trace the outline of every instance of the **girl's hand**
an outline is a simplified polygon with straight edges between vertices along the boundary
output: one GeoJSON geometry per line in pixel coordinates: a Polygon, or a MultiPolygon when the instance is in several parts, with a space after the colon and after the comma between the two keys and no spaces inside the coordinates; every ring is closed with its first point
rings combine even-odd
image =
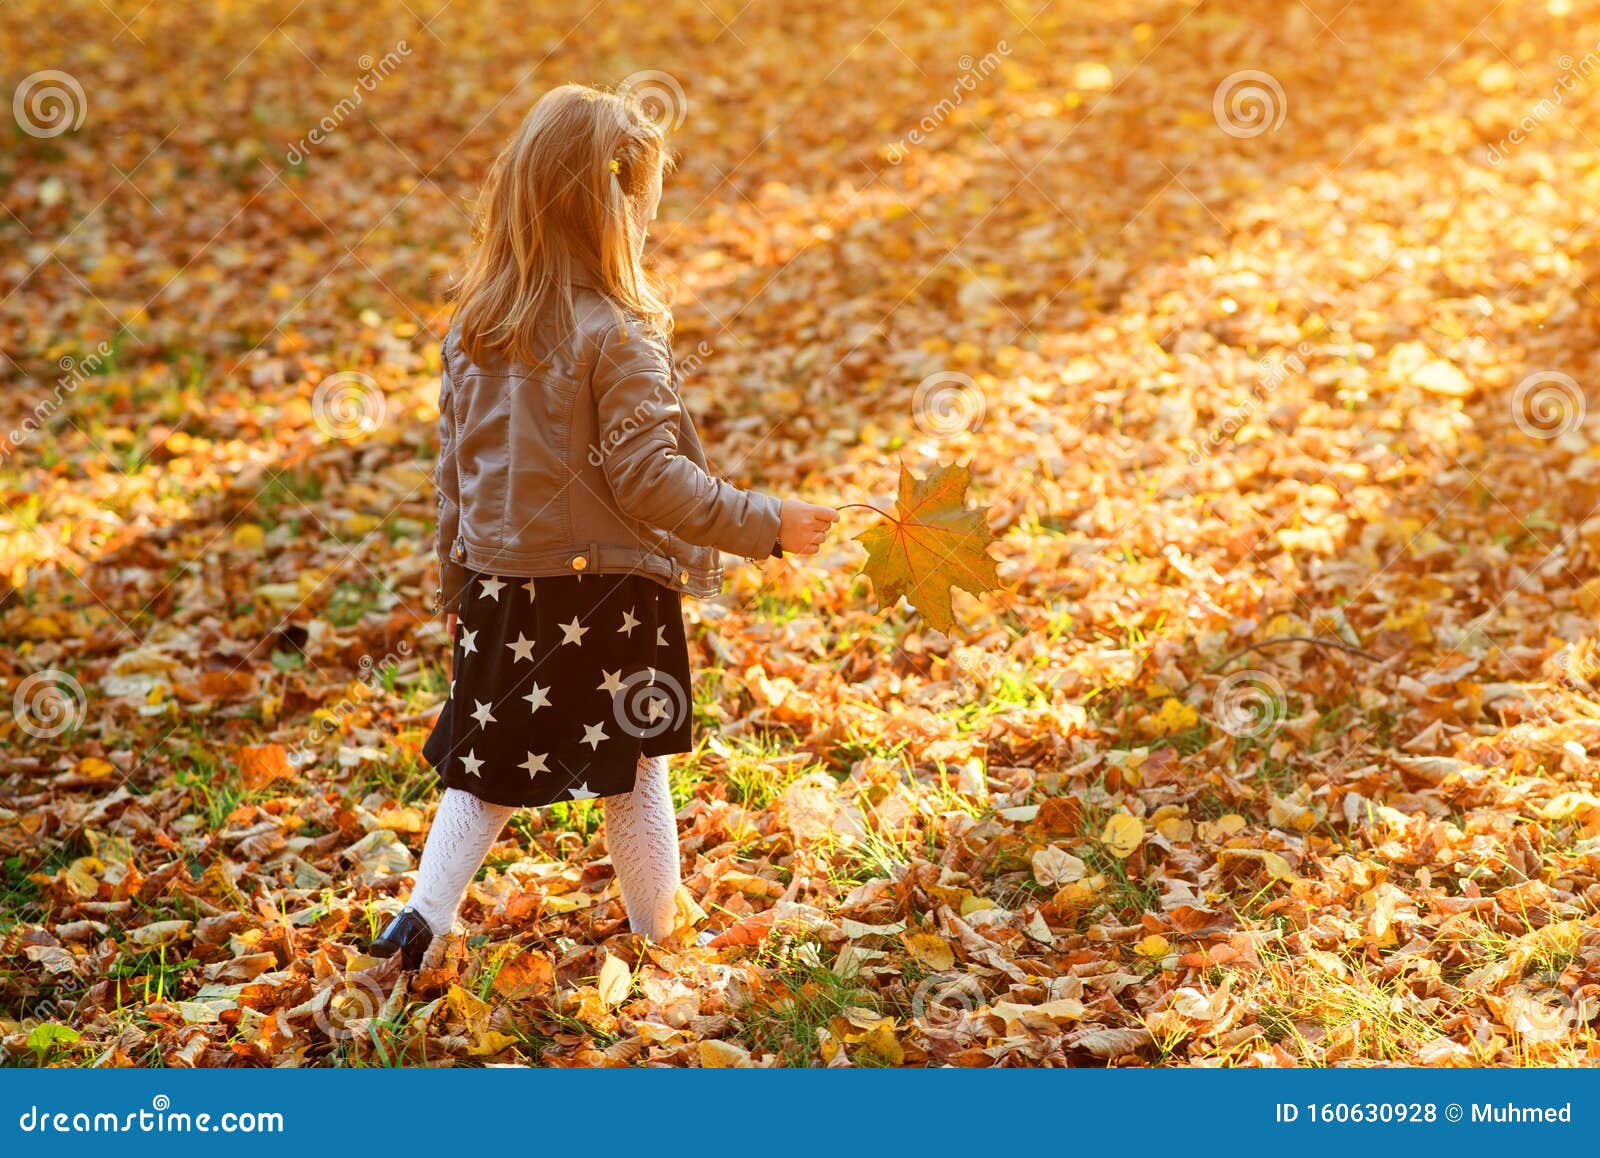
{"type": "Polygon", "coordinates": [[[816,553],[832,525],[839,517],[838,512],[831,508],[787,498],[781,503],[779,544],[785,552],[803,555],[812,555],[816,553]]]}
{"type": "Polygon", "coordinates": [[[448,614],[446,619],[447,639],[453,643],[456,635],[457,621],[457,614],[452,612],[448,614]]]}

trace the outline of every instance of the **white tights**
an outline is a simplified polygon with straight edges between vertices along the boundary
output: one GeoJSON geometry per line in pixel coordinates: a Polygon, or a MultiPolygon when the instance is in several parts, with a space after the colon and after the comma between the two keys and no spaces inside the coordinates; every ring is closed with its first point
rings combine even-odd
{"type": "MultiPolygon", "coordinates": [[[[664,757],[640,757],[634,791],[604,798],[607,842],[632,929],[658,941],[665,939],[675,928],[680,869],[676,829],[664,757]]],[[[447,931],[453,924],[465,892],[514,809],[484,801],[463,790],[448,788],[444,793],[425,844],[409,906],[418,912],[436,934],[447,931]]]]}

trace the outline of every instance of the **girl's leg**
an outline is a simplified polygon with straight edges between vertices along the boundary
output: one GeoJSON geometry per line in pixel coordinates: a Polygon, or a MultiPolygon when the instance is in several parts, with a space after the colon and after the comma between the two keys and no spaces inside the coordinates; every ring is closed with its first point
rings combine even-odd
{"type": "Polygon", "coordinates": [[[427,837],[409,907],[417,911],[436,935],[450,930],[466,890],[514,809],[481,800],[467,791],[446,788],[427,837]]]}
{"type": "Polygon", "coordinates": [[[634,791],[607,797],[604,808],[608,848],[620,883],[631,929],[659,942],[672,933],[676,923],[676,897],[680,882],[680,863],[676,824],[671,802],[666,757],[640,757],[634,791]]]}

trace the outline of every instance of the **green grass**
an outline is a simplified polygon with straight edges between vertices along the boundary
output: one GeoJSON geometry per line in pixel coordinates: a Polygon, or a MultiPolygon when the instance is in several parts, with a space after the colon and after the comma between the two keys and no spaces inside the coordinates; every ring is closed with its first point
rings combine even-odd
{"type": "Polygon", "coordinates": [[[138,952],[123,951],[109,971],[111,977],[144,982],[142,1005],[176,999],[186,988],[184,974],[199,964],[197,959],[180,956],[177,951],[164,945],[153,950],[138,952]]]}
{"type": "Polygon", "coordinates": [[[264,512],[271,513],[286,505],[315,502],[323,498],[324,484],[322,477],[315,471],[308,468],[299,468],[275,473],[258,492],[254,505],[264,512]]]}
{"type": "Polygon", "coordinates": [[[560,842],[559,834],[568,833],[575,835],[582,845],[586,845],[598,832],[603,814],[602,809],[590,800],[556,802],[544,809],[546,831],[557,833],[560,842]]]}
{"type": "Polygon", "coordinates": [[[412,804],[429,796],[437,788],[438,780],[436,771],[418,756],[392,749],[392,759],[385,761],[371,761],[352,771],[350,783],[352,791],[358,798],[370,792],[381,792],[403,805],[412,804]]]}
{"type": "Polygon", "coordinates": [[[375,577],[369,577],[359,582],[344,582],[337,585],[322,610],[322,616],[335,627],[349,627],[355,625],[368,613],[381,610],[384,597],[394,595],[387,583],[375,577]]]}
{"type": "Polygon", "coordinates": [[[1307,1040],[1300,1027],[1306,1023],[1331,1031],[1353,1030],[1352,1056],[1392,1062],[1409,1061],[1418,1046],[1440,1035],[1457,1010],[1451,1007],[1424,1010],[1406,985],[1404,975],[1391,981],[1369,975],[1360,955],[1341,958],[1336,968],[1307,961],[1267,942],[1259,947],[1262,970],[1234,992],[1259,1010],[1258,1017],[1271,1040],[1288,1043],[1301,1058],[1316,1059],[1321,1047],[1307,1040]]]}
{"type": "Polygon", "coordinates": [[[187,789],[192,809],[205,819],[208,829],[215,830],[224,827],[227,817],[246,800],[246,795],[234,770],[221,768],[214,754],[197,747],[191,747],[186,756],[188,763],[176,770],[174,778],[178,785],[187,789]]]}
{"type": "Polygon", "coordinates": [[[0,862],[0,931],[8,930],[20,922],[21,911],[37,903],[41,893],[41,886],[29,878],[34,874],[53,875],[69,865],[82,852],[78,837],[74,837],[43,850],[42,856],[38,849],[12,855],[0,862]]]}
{"type": "MultiPolygon", "coordinates": [[[[852,978],[842,977],[823,964],[809,962],[791,951],[771,980],[777,991],[771,998],[740,1010],[740,1039],[756,1053],[777,1054],[780,1065],[805,1067],[817,1064],[820,1046],[819,1031],[850,1007],[878,1010],[877,994],[852,978]]],[[[870,1052],[851,1053],[853,1062],[871,1064],[870,1052]]]]}

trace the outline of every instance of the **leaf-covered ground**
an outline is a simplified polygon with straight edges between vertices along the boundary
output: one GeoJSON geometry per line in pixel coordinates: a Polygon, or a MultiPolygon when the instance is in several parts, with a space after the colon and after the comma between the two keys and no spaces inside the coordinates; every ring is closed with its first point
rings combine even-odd
{"type": "Polygon", "coordinates": [[[0,1039],[10,1064],[1080,1065],[1571,1064],[1600,1058],[1600,702],[1596,626],[1600,429],[1583,402],[1597,371],[1600,6],[1582,1],[998,4],[497,3],[487,0],[232,4],[12,0],[1,13],[0,66],[16,125],[0,155],[0,426],[10,432],[0,464],[0,1039]],[[683,154],[663,208],[657,257],[680,287],[679,354],[715,460],[733,479],[788,494],[889,507],[898,472],[970,461],[1005,590],[980,600],[957,592],[951,636],[871,601],[856,510],[821,557],[740,569],[727,594],[689,611],[700,749],[673,769],[688,895],[681,936],[658,948],[627,933],[598,809],[587,802],[520,815],[494,850],[438,967],[403,979],[357,949],[405,895],[436,793],[417,752],[446,681],[443,625],[430,614],[436,357],[478,178],[533,98],[554,82],[648,84],[683,154]]]}

